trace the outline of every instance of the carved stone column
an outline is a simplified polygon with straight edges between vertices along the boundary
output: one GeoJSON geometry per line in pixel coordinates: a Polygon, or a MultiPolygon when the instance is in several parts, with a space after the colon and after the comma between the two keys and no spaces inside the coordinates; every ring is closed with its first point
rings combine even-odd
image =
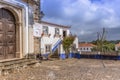
{"type": "Polygon", "coordinates": [[[16,58],[20,58],[21,56],[20,55],[22,54],[20,50],[21,46],[19,45],[22,45],[21,40],[21,29],[22,31],[21,27],[21,23],[17,22],[16,25],[16,58]]]}

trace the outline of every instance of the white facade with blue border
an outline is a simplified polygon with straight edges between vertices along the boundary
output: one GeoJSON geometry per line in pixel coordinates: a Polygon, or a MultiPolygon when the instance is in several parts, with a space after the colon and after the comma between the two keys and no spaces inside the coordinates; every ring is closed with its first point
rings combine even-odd
{"type": "MultiPolygon", "coordinates": [[[[54,53],[57,49],[58,54],[61,59],[65,59],[66,58],[65,51],[63,49],[62,41],[64,37],[71,35],[70,34],[70,27],[68,26],[61,25],[53,23],[45,22],[46,21],[41,21],[41,23],[37,23],[33,26],[38,26],[42,28],[40,28],[41,30],[40,29],[41,37],[40,43],[41,47],[39,48],[41,48],[40,52],[41,50],[41,55],[44,56],[48,56],[50,53],[50,55],[53,54],[54,54],[54,53]]],[[[78,47],[78,38],[76,38],[74,42],[74,43],[76,46],[77,49],[78,47]]]]}

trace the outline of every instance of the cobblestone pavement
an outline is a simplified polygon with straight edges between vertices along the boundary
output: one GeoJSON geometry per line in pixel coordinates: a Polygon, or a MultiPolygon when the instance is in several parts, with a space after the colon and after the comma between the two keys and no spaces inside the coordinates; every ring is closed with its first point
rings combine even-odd
{"type": "Polygon", "coordinates": [[[4,76],[0,76],[0,80],[120,80],[120,61],[110,60],[104,60],[88,59],[67,59],[65,60],[59,60],[43,61],[43,62],[32,67],[29,67],[15,70],[14,72],[8,75],[4,76]]]}

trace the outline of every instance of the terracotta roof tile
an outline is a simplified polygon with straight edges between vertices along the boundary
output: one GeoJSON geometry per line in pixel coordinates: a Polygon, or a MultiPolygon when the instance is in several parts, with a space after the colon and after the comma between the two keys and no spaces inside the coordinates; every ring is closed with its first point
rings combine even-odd
{"type": "Polygon", "coordinates": [[[91,43],[81,43],[80,42],[79,47],[95,47],[95,45],[91,43]]]}
{"type": "Polygon", "coordinates": [[[119,43],[114,46],[120,47],[120,41],[119,43]]]}

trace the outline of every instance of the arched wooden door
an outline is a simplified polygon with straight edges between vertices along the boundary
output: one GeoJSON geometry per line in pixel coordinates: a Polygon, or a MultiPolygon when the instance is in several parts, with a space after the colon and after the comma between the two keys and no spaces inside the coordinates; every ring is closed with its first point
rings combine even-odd
{"type": "Polygon", "coordinates": [[[15,21],[15,17],[14,16],[9,10],[1,8],[0,11],[0,59],[8,59],[15,58],[15,54],[16,50],[15,47],[16,49],[16,32],[15,21]]]}

